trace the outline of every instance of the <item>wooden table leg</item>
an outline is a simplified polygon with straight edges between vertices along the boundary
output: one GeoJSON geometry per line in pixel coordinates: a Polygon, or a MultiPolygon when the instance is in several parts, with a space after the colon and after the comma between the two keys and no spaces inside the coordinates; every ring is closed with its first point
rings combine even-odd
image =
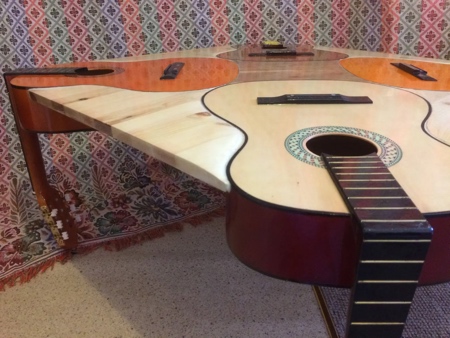
{"type": "Polygon", "coordinates": [[[55,111],[41,106],[32,100],[28,92],[28,88],[17,88],[11,85],[10,81],[17,75],[11,76],[5,75],[5,80],[9,93],[12,108],[26,163],[33,188],[39,205],[45,220],[53,234],[59,246],[63,248],[74,250],[77,246],[77,230],[75,221],[70,212],[70,207],[66,201],[63,194],[50,185],[47,179],[44,163],[39,143],[38,133],[61,133],[90,130],[92,129],[55,111]]]}

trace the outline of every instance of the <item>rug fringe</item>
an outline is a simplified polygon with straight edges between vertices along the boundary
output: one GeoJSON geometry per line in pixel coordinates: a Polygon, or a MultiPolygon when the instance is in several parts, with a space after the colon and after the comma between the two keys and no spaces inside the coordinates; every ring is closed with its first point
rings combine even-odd
{"type": "Polygon", "coordinates": [[[53,269],[55,263],[60,263],[64,264],[66,262],[71,258],[72,254],[68,251],[63,251],[57,255],[50,258],[41,263],[37,263],[0,280],[0,291],[5,291],[7,286],[12,287],[18,284],[22,285],[23,284],[28,282],[35,277],[40,273],[43,273],[49,269],[53,269]]]}
{"type": "MultiPolygon", "coordinates": [[[[166,225],[162,225],[156,228],[150,229],[141,233],[120,238],[107,240],[98,243],[85,245],[81,244],[76,250],[76,254],[88,254],[102,247],[106,250],[111,251],[119,251],[143,242],[163,237],[168,232],[181,232],[186,224],[196,227],[203,223],[225,215],[225,207],[220,207],[204,214],[192,216],[182,221],[166,225]]],[[[62,251],[61,253],[43,262],[31,266],[0,280],[0,291],[5,291],[5,286],[12,287],[17,283],[22,284],[28,282],[39,274],[44,272],[49,269],[53,269],[55,263],[65,263],[72,257],[74,253],[67,251],[62,251]]]]}
{"type": "Polygon", "coordinates": [[[182,231],[184,225],[180,222],[168,225],[164,225],[154,229],[150,229],[141,233],[124,237],[122,238],[106,240],[106,241],[99,243],[87,245],[83,246],[83,244],[77,248],[77,254],[86,254],[94,251],[98,249],[103,247],[106,251],[119,251],[127,248],[134,245],[142,243],[146,241],[156,239],[164,236],[165,233],[169,232],[182,231]]]}
{"type": "Polygon", "coordinates": [[[215,218],[225,216],[225,207],[220,207],[204,214],[191,216],[187,219],[172,224],[164,225],[133,235],[128,236],[121,238],[107,240],[103,242],[90,245],[85,245],[81,244],[77,249],[77,253],[82,254],[90,253],[102,247],[108,251],[119,251],[134,245],[143,243],[143,242],[163,237],[165,233],[182,231],[185,225],[187,224],[195,227],[203,223],[213,220],[215,218]]]}
{"type": "Polygon", "coordinates": [[[186,223],[195,227],[205,222],[208,222],[213,220],[214,218],[221,217],[225,216],[226,212],[226,211],[225,207],[221,207],[212,211],[198,216],[194,216],[184,221],[186,223]]]}

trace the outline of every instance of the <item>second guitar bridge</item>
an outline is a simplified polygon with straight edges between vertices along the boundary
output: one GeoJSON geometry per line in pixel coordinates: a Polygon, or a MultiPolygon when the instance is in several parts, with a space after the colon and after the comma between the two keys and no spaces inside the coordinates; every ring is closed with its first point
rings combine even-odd
{"type": "Polygon", "coordinates": [[[390,64],[394,66],[409,74],[410,74],[424,81],[437,81],[436,79],[428,75],[426,71],[411,64],[401,63],[392,63],[390,64]]]}
{"type": "Polygon", "coordinates": [[[162,80],[167,79],[175,79],[181,70],[184,65],[184,63],[182,62],[177,62],[170,64],[164,71],[163,75],[159,78],[162,80]]]}
{"type": "Polygon", "coordinates": [[[367,96],[347,96],[339,94],[287,94],[282,96],[272,97],[257,97],[257,104],[261,105],[264,104],[369,104],[374,102],[367,96]]]}

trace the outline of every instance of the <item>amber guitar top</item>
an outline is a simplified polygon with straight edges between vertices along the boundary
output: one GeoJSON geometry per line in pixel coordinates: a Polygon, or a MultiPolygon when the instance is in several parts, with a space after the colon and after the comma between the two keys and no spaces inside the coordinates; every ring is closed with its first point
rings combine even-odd
{"type": "Polygon", "coordinates": [[[326,153],[336,141],[332,137],[329,145],[325,144],[327,139],[323,136],[344,135],[355,141],[362,140],[375,147],[377,153],[388,166],[401,185],[423,213],[450,211],[450,147],[437,141],[420,127],[430,113],[428,103],[419,96],[403,90],[372,84],[341,81],[264,81],[234,84],[212,90],[204,98],[204,103],[210,111],[241,129],[247,136],[247,142],[229,165],[228,175],[234,185],[254,198],[274,205],[303,210],[332,213],[348,212],[320,160],[320,152],[326,153]],[[297,93],[308,94],[336,93],[351,96],[368,96],[374,104],[289,104],[257,105],[257,97],[272,97],[297,93]],[[423,179],[432,176],[433,180],[423,179]]]}
{"type": "Polygon", "coordinates": [[[340,64],[351,73],[362,79],[380,84],[405,88],[421,90],[446,91],[450,91],[450,64],[446,63],[432,62],[404,59],[363,57],[361,58],[351,58],[340,61],[340,64]],[[402,63],[413,66],[425,71],[430,76],[437,80],[435,81],[424,81],[392,65],[392,63],[402,63]]]}
{"type": "MultiPolygon", "coordinates": [[[[88,67],[88,72],[81,71],[79,75],[22,75],[15,78],[11,81],[12,86],[32,88],[53,87],[81,85],[99,85],[138,91],[161,92],[170,92],[196,90],[216,87],[230,82],[236,78],[239,71],[237,65],[231,61],[214,58],[171,58],[166,59],[131,62],[101,62],[73,63],[66,66],[72,68],[88,67]],[[169,65],[176,63],[184,63],[176,79],[171,80],[164,80],[160,79],[169,65]],[[105,71],[106,75],[100,72],[105,71]]],[[[62,69],[65,65],[58,65],[62,69]]]]}

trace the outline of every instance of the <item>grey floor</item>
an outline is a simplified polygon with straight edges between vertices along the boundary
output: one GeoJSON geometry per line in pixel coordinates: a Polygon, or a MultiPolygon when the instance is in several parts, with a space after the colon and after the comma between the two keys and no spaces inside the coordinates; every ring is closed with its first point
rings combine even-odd
{"type": "Polygon", "coordinates": [[[10,288],[0,294],[0,338],[81,337],[105,338],[116,337],[277,337],[327,338],[328,334],[314,295],[310,286],[277,280],[258,273],[241,264],[230,252],[225,242],[224,219],[219,218],[211,222],[196,227],[186,226],[182,232],[168,234],[164,237],[117,252],[108,252],[101,249],[87,255],[78,255],[64,265],[56,264],[54,269],[38,276],[28,283],[10,288]]]}

